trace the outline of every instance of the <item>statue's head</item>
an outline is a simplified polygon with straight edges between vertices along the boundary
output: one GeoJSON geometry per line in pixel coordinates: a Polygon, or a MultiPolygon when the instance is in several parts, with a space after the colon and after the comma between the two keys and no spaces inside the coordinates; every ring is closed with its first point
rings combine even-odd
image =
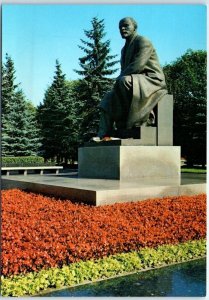
{"type": "Polygon", "coordinates": [[[138,26],[136,21],[131,17],[126,17],[122,19],[121,19],[119,23],[119,28],[122,38],[127,39],[131,38],[136,31],[138,26]]]}

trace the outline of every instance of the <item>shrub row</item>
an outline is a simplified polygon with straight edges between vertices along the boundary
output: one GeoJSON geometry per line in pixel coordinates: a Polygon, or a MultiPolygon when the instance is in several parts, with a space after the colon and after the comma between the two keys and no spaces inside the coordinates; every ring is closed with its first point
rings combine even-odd
{"type": "Polygon", "coordinates": [[[20,157],[2,157],[2,167],[18,167],[25,166],[23,167],[30,166],[38,166],[49,165],[53,165],[56,163],[50,162],[44,162],[44,158],[39,156],[22,156],[20,157]]]}
{"type": "Polygon", "coordinates": [[[2,259],[3,263],[2,274],[7,275],[23,273],[65,265],[83,260],[95,259],[117,253],[127,252],[145,247],[154,247],[164,244],[176,244],[182,242],[204,238],[206,234],[206,195],[175,197],[130,203],[123,203],[97,207],[91,207],[86,205],[74,204],[69,201],[62,201],[36,194],[23,192],[19,190],[2,191],[2,259]]]}
{"type": "Polygon", "coordinates": [[[89,281],[94,281],[100,279],[104,279],[118,275],[124,275],[128,272],[133,272],[164,266],[175,263],[178,263],[198,258],[205,257],[206,253],[206,240],[200,240],[198,241],[191,241],[176,245],[167,245],[159,246],[155,249],[149,248],[145,248],[140,251],[120,254],[118,254],[93,261],[93,260],[71,264],[70,266],[64,266],[60,269],[54,268],[47,270],[43,270],[37,273],[29,273],[25,276],[21,275],[16,275],[9,278],[4,278],[2,275],[2,296],[20,296],[37,294],[38,293],[49,288],[60,288],[66,286],[71,286],[89,281]]]}

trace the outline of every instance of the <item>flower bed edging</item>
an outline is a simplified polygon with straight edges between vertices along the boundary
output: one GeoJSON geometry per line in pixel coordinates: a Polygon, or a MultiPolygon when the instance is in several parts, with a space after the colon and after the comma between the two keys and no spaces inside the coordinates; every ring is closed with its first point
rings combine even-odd
{"type": "Polygon", "coordinates": [[[71,286],[83,283],[87,281],[93,281],[101,279],[105,279],[130,272],[135,272],[152,268],[183,262],[193,259],[205,257],[206,253],[206,239],[200,239],[202,240],[190,241],[175,245],[163,245],[156,248],[144,248],[137,251],[126,253],[112,255],[101,259],[95,260],[83,261],[59,268],[52,268],[47,270],[43,270],[39,272],[32,272],[25,275],[18,275],[7,277],[2,276],[1,281],[1,292],[2,296],[16,296],[33,295],[50,288],[60,288],[66,286],[71,286]]]}

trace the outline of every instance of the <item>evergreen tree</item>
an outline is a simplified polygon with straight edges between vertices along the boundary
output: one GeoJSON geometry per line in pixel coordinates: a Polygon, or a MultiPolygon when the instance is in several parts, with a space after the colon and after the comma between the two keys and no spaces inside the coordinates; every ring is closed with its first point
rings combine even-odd
{"type": "Polygon", "coordinates": [[[56,159],[57,163],[61,163],[64,158],[66,163],[71,155],[71,148],[74,141],[74,119],[73,100],[70,94],[69,88],[65,79],[65,74],[62,73],[61,66],[58,60],[56,62],[56,69],[53,81],[50,87],[46,91],[43,103],[38,108],[38,117],[42,139],[42,148],[43,154],[46,159],[56,159]]]}
{"type": "Polygon", "coordinates": [[[28,109],[28,104],[22,91],[18,88],[19,84],[15,84],[15,71],[14,64],[11,58],[6,54],[6,61],[2,68],[2,120],[1,124],[2,130],[2,156],[25,156],[34,155],[37,153],[39,145],[37,133],[35,125],[35,119],[31,115],[28,109]]]}
{"type": "Polygon", "coordinates": [[[26,134],[26,138],[28,141],[27,149],[30,154],[28,155],[35,155],[38,153],[41,146],[40,137],[40,131],[38,127],[37,116],[37,110],[31,102],[27,101],[26,102],[26,118],[27,122],[26,127],[27,129],[26,134]]]}
{"type": "Polygon", "coordinates": [[[8,54],[6,54],[6,60],[5,64],[2,65],[2,86],[1,99],[2,117],[3,117],[8,113],[9,113],[10,108],[10,104],[14,101],[15,93],[19,84],[15,84],[15,78],[16,80],[15,73],[14,62],[8,54]]]}
{"type": "Polygon", "coordinates": [[[82,117],[82,121],[80,124],[80,133],[83,140],[88,140],[97,133],[98,129],[99,115],[99,110],[98,106],[102,98],[107,91],[111,89],[113,82],[113,80],[107,76],[113,75],[118,69],[113,69],[114,65],[118,63],[115,59],[116,55],[110,55],[110,40],[102,41],[106,34],[105,31],[104,20],[98,20],[98,18],[94,17],[91,22],[93,28],[89,30],[84,30],[85,34],[88,39],[87,41],[80,39],[83,45],[79,47],[85,52],[85,56],[79,59],[81,70],[74,70],[80,75],[84,77],[80,82],[79,91],[80,108],[79,113],[82,117]]]}
{"type": "Polygon", "coordinates": [[[206,71],[207,67],[206,60],[207,55],[205,51],[196,51],[188,50],[184,55],[171,64],[164,67],[164,71],[166,76],[169,92],[174,95],[174,145],[181,145],[182,155],[186,157],[188,166],[198,162],[204,166],[206,162],[206,89],[207,85],[206,80],[206,71]]]}
{"type": "Polygon", "coordinates": [[[29,155],[27,148],[26,127],[27,126],[25,101],[23,96],[22,91],[19,91],[14,94],[13,101],[10,105],[9,113],[5,117],[5,127],[3,127],[2,144],[2,149],[3,155],[8,156],[8,155],[17,156],[25,156],[29,155]]]}
{"type": "Polygon", "coordinates": [[[71,111],[71,120],[72,124],[71,129],[71,133],[70,138],[71,138],[69,151],[70,149],[70,156],[72,163],[78,159],[78,147],[82,142],[79,132],[80,125],[82,120],[82,116],[80,114],[80,110],[81,104],[79,101],[79,91],[80,81],[78,80],[71,80],[73,81],[68,81],[66,82],[69,90],[71,102],[70,101],[71,111]]]}

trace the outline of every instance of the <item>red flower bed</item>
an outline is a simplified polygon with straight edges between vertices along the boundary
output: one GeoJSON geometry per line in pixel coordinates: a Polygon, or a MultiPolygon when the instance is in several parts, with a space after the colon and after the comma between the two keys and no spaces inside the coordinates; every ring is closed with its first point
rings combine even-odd
{"type": "Polygon", "coordinates": [[[3,265],[2,274],[7,275],[37,271],[43,268],[59,266],[80,260],[102,257],[111,254],[133,250],[147,246],[152,247],[162,244],[183,242],[188,240],[204,238],[206,234],[206,195],[173,197],[128,203],[123,203],[100,207],[92,207],[84,205],[73,204],[69,201],[63,201],[17,190],[2,191],[2,253],[3,265]]]}

